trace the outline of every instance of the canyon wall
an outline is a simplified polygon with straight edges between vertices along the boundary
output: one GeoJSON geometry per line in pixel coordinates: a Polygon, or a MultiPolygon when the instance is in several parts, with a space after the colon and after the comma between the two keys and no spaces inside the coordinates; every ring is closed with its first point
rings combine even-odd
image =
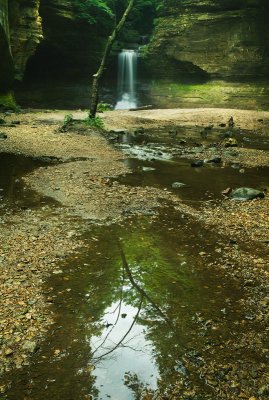
{"type": "Polygon", "coordinates": [[[9,23],[8,14],[8,0],[1,0],[0,5],[0,86],[3,90],[7,90],[11,86],[13,78],[13,62],[11,54],[10,41],[9,23]]]}
{"type": "Polygon", "coordinates": [[[166,0],[162,8],[150,43],[146,50],[145,61],[152,75],[159,77],[177,79],[188,78],[213,79],[240,80],[268,76],[269,66],[269,2],[265,0],[166,0]]]}

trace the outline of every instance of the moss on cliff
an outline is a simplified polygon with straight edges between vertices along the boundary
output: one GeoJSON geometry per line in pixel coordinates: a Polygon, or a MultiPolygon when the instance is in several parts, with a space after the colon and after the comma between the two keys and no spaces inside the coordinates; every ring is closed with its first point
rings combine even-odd
{"type": "Polygon", "coordinates": [[[7,92],[9,93],[0,94],[0,109],[5,110],[18,110],[18,105],[17,105],[12,92],[7,92]]]}
{"type": "Polygon", "coordinates": [[[266,110],[269,108],[269,95],[268,82],[244,83],[235,83],[220,81],[212,81],[202,84],[195,84],[177,83],[173,81],[156,79],[152,81],[149,86],[149,95],[151,103],[157,102],[158,106],[162,108],[187,107],[187,108],[204,107],[237,108],[247,109],[266,110]]]}

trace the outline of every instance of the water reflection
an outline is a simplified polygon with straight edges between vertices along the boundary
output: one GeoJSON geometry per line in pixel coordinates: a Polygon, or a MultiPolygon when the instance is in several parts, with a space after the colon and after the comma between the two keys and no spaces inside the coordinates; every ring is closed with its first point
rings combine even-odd
{"type": "Polygon", "coordinates": [[[92,360],[95,364],[96,368],[93,374],[96,376],[96,385],[99,389],[99,396],[104,398],[108,392],[111,397],[120,400],[131,399],[133,398],[127,386],[122,385],[120,391],[118,386],[114,383],[123,381],[127,373],[132,375],[136,374],[141,381],[148,384],[151,388],[156,389],[158,374],[153,358],[152,349],[152,344],[145,336],[145,328],[138,320],[142,305],[142,300],[137,308],[125,303],[121,301],[118,303],[113,303],[110,307],[106,309],[103,317],[101,321],[105,327],[100,336],[91,338],[90,343],[93,350],[93,356],[92,360]]]}
{"type": "Polygon", "coordinates": [[[59,398],[77,400],[94,398],[99,400],[108,398],[124,400],[141,398],[141,391],[163,386],[171,387],[185,375],[192,384],[199,385],[201,393],[210,393],[210,389],[199,379],[199,365],[204,362],[202,350],[206,341],[221,341],[228,337],[233,329],[233,320],[237,318],[239,292],[227,278],[222,281],[222,277],[204,268],[204,261],[198,254],[200,250],[216,245],[214,236],[204,235],[201,229],[196,231],[171,210],[158,217],[143,217],[129,220],[125,224],[108,227],[95,227],[87,234],[88,246],[81,256],[69,260],[62,268],[64,274],[54,275],[48,282],[48,291],[56,294],[52,305],[56,320],[40,350],[33,358],[31,364],[8,377],[10,388],[4,397],[9,400],[28,398],[32,400],[59,398]],[[222,322],[221,329],[212,331],[204,325],[209,319],[217,326],[222,322]],[[186,357],[192,357],[193,367],[191,372],[185,364],[186,357]],[[117,238],[121,238],[122,257],[117,238]],[[227,317],[220,310],[226,307],[227,317]]]}

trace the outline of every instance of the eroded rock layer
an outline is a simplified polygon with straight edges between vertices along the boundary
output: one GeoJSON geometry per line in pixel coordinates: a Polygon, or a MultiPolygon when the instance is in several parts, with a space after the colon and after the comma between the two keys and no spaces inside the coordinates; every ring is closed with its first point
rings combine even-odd
{"type": "Polygon", "coordinates": [[[149,46],[146,60],[154,75],[175,78],[192,75],[203,78],[239,79],[253,77],[263,77],[268,75],[269,57],[269,27],[268,23],[269,9],[269,3],[265,0],[199,0],[195,1],[187,0],[166,0],[149,46]]]}
{"type": "Polygon", "coordinates": [[[8,89],[11,84],[13,77],[13,63],[11,54],[10,43],[9,25],[8,14],[8,0],[2,0],[0,7],[0,87],[4,90],[8,89]]]}
{"type": "Polygon", "coordinates": [[[39,13],[40,0],[31,0],[27,1],[19,0],[9,0],[9,15],[11,38],[11,47],[13,59],[14,61],[15,77],[20,80],[23,76],[27,62],[32,55],[34,54],[38,45],[43,38],[42,25],[42,20],[39,13]]]}

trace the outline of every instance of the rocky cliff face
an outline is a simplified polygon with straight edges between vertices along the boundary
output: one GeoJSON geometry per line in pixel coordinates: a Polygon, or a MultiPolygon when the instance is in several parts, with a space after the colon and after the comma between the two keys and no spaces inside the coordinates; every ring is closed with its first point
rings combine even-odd
{"type": "Polygon", "coordinates": [[[0,86],[3,90],[7,90],[10,86],[12,82],[13,76],[13,63],[11,54],[10,43],[9,25],[8,14],[8,0],[3,0],[0,4],[0,61],[1,59],[0,66],[0,86]]]}
{"type": "Polygon", "coordinates": [[[77,17],[73,0],[1,0],[0,5],[0,91],[4,91],[6,87],[10,87],[13,78],[20,80],[25,76],[25,71],[29,70],[29,75],[36,76],[62,76],[65,72],[69,72],[78,77],[85,71],[88,75],[96,66],[96,56],[102,47],[102,40],[94,39],[93,28],[77,17]]]}
{"type": "Polygon", "coordinates": [[[94,68],[96,64],[96,55],[101,46],[99,41],[95,37],[94,29],[84,21],[78,18],[77,11],[72,0],[41,0],[39,11],[43,21],[43,30],[44,38],[35,55],[29,62],[29,75],[46,75],[49,77],[60,77],[66,75],[70,75],[78,80],[82,73],[89,74],[90,70],[94,68]],[[44,71],[44,64],[46,67],[44,71]]]}
{"type": "Polygon", "coordinates": [[[177,0],[166,0],[165,5],[158,20],[152,39],[147,51],[146,61],[152,73],[156,76],[177,79],[190,76],[201,79],[214,78],[237,80],[256,77],[268,76],[269,66],[269,26],[268,22],[269,14],[269,2],[265,0],[177,0]]]}
{"type": "Polygon", "coordinates": [[[38,45],[43,38],[42,27],[42,20],[39,13],[40,0],[31,0],[27,1],[21,0],[10,0],[9,5],[10,38],[12,55],[14,60],[15,78],[20,80],[23,76],[27,61],[35,52],[38,45]]]}

